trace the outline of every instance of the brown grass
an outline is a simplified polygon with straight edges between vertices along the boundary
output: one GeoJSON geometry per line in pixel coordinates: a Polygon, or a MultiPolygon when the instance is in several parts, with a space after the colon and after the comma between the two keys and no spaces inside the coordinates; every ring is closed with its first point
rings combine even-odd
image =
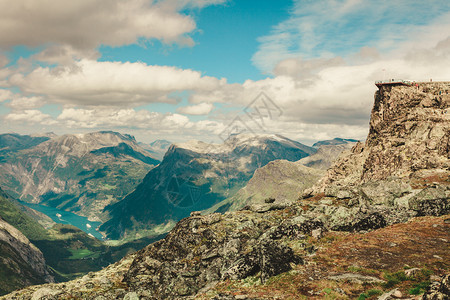
{"type": "MultiPolygon", "coordinates": [[[[400,289],[404,295],[408,295],[408,290],[421,281],[428,280],[429,274],[442,275],[450,271],[450,215],[439,217],[425,217],[415,218],[409,222],[390,226],[366,233],[327,232],[321,240],[308,239],[307,243],[319,248],[313,256],[305,256],[305,265],[296,265],[292,271],[275,276],[262,285],[257,280],[255,285],[244,281],[228,281],[220,283],[215,289],[215,293],[239,295],[244,294],[251,298],[266,299],[354,299],[371,289],[388,291],[393,288],[382,284],[360,284],[348,282],[338,282],[328,279],[329,274],[356,273],[363,275],[376,277],[387,281],[388,275],[397,272],[401,273],[406,269],[415,267],[421,268],[427,277],[411,278],[395,283],[395,287],[400,289]]],[[[369,299],[377,299],[375,295],[369,299]]]]}

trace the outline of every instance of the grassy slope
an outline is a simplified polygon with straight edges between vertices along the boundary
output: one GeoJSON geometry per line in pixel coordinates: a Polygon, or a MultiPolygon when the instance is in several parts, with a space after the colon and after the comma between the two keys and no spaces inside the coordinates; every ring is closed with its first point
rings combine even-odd
{"type": "Polygon", "coordinates": [[[38,239],[44,239],[47,235],[47,231],[36,221],[32,218],[21,211],[17,205],[12,202],[15,201],[0,189],[0,216],[8,223],[16,228],[24,234],[27,238],[31,240],[38,239]]]}

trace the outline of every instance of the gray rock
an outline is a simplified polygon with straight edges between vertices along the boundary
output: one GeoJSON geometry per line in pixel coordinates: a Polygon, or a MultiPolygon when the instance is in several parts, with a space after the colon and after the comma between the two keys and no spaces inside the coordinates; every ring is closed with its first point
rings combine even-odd
{"type": "Polygon", "coordinates": [[[421,269],[417,268],[413,268],[405,270],[405,275],[408,277],[415,277],[421,273],[421,269]]]}
{"type": "Polygon", "coordinates": [[[139,300],[139,297],[137,293],[135,292],[131,292],[127,293],[123,299],[126,300],[139,300]]]}
{"type": "Polygon", "coordinates": [[[329,276],[328,278],[335,281],[343,281],[355,283],[359,284],[368,283],[383,283],[384,281],[372,276],[366,276],[358,274],[350,273],[344,273],[344,274],[329,276]]]}
{"type": "Polygon", "coordinates": [[[46,287],[42,287],[34,292],[32,295],[31,300],[39,300],[44,299],[48,300],[53,299],[57,299],[57,296],[61,294],[63,292],[57,289],[53,289],[46,287]]]}
{"type": "Polygon", "coordinates": [[[416,211],[419,216],[423,216],[427,215],[438,216],[448,214],[450,211],[450,207],[446,191],[443,187],[437,186],[439,187],[426,188],[410,199],[409,204],[410,208],[416,211]]]}
{"type": "Polygon", "coordinates": [[[376,299],[380,300],[389,300],[393,299],[400,298],[402,297],[402,293],[397,289],[394,289],[388,292],[383,294],[376,299]]]}
{"type": "Polygon", "coordinates": [[[448,275],[443,276],[441,280],[432,282],[425,293],[424,294],[422,298],[424,300],[445,300],[450,299],[450,274],[446,274],[448,275]]]}

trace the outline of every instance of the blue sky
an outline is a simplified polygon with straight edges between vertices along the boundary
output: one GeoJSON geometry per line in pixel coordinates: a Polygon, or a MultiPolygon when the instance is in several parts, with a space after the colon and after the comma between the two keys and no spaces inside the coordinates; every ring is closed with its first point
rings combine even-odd
{"type": "Polygon", "coordinates": [[[20,0],[12,2],[0,0],[0,110],[1,132],[31,133],[53,131],[59,134],[106,130],[115,130],[134,135],[145,143],[162,137],[176,142],[191,139],[220,141],[221,135],[237,116],[246,122],[245,126],[259,133],[276,133],[310,144],[318,140],[338,137],[363,139],[367,133],[369,115],[375,90],[374,81],[386,77],[397,77],[418,80],[450,80],[450,70],[441,67],[450,64],[450,2],[441,0],[432,1],[304,0],[270,0],[264,1],[242,0],[86,0],[72,1],[50,0],[43,4],[20,0]],[[262,91],[283,113],[275,118],[267,113],[264,129],[243,111],[262,91]]]}
{"type": "Polygon", "coordinates": [[[259,80],[268,76],[264,74],[250,61],[258,46],[258,38],[270,32],[271,28],[288,17],[293,5],[291,0],[265,1],[259,1],[256,6],[254,0],[234,0],[221,5],[212,5],[201,10],[185,11],[192,14],[198,28],[192,35],[196,45],[192,47],[180,47],[176,45],[166,45],[158,41],[151,41],[144,47],[135,44],[123,47],[102,47],[100,51],[102,55],[101,60],[129,61],[133,62],[142,61],[148,64],[170,65],[185,69],[201,70],[203,74],[220,78],[225,77],[231,83],[242,83],[248,79],[259,80]]]}

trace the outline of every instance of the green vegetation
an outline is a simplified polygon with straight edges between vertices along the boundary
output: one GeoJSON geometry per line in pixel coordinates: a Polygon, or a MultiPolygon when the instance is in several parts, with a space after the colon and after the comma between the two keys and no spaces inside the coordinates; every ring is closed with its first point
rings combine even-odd
{"type": "Polygon", "coordinates": [[[424,293],[427,289],[431,282],[429,281],[425,281],[413,285],[413,287],[407,292],[412,295],[418,295],[424,293]]]}
{"type": "Polygon", "coordinates": [[[409,279],[406,275],[404,271],[399,271],[394,273],[390,273],[386,272],[384,275],[384,279],[385,278],[387,282],[385,283],[383,283],[383,287],[386,288],[391,288],[400,283],[409,279]]]}
{"type": "Polygon", "coordinates": [[[348,271],[349,271],[353,273],[358,273],[366,275],[374,275],[378,273],[376,270],[371,269],[367,269],[355,266],[350,266],[349,268],[348,266],[348,271]]]}
{"type": "Polygon", "coordinates": [[[98,258],[100,253],[98,251],[97,253],[93,252],[88,249],[69,249],[69,251],[73,254],[68,259],[74,260],[75,259],[96,258],[98,258]]]}
{"type": "Polygon", "coordinates": [[[371,289],[366,292],[359,295],[358,300],[363,300],[369,298],[373,296],[380,295],[383,293],[381,290],[375,289],[371,289]]]}
{"type": "Polygon", "coordinates": [[[41,239],[46,237],[47,233],[45,229],[35,220],[23,212],[18,204],[13,203],[14,200],[11,198],[0,189],[0,217],[4,219],[8,223],[16,228],[24,234],[27,238],[32,239],[41,239]]]}
{"type": "MultiPolygon", "coordinates": [[[[48,230],[43,227],[35,220],[22,211],[19,204],[0,189],[0,217],[19,230],[35,245],[40,249],[43,254],[47,264],[53,271],[57,281],[66,281],[85,274],[92,271],[96,271],[121,259],[123,256],[141,249],[147,245],[157,240],[161,239],[165,235],[158,235],[151,237],[147,237],[132,241],[114,245],[103,242],[89,236],[84,232],[74,226],[62,224],[56,224],[48,230]]],[[[16,278],[20,272],[16,274],[7,268],[0,265],[0,282],[4,282],[0,287],[0,293],[10,291],[24,286],[16,278]]],[[[8,253],[0,251],[0,257],[10,257],[12,249],[8,253]]],[[[21,270],[26,270],[26,263],[22,262],[24,266],[20,265],[21,270]]],[[[33,284],[43,282],[32,281],[33,284]]]]}

